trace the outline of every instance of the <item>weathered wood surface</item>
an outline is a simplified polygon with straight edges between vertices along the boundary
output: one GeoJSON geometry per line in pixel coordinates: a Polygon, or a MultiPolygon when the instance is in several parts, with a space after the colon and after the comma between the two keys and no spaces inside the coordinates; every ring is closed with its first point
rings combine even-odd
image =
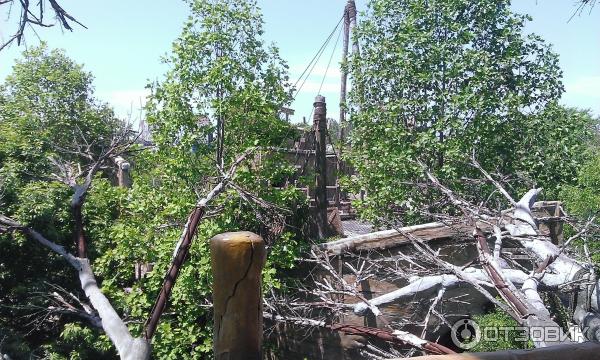
{"type": "Polygon", "coordinates": [[[417,360],[564,360],[568,359],[587,360],[595,360],[600,359],[600,343],[592,342],[553,346],[528,350],[511,350],[483,353],[467,353],[447,355],[431,356],[421,356],[411,358],[417,360]]]}
{"type": "MultiPolygon", "coordinates": [[[[270,353],[270,359],[284,358],[293,360],[330,358],[350,360],[364,359],[357,351],[365,344],[365,339],[359,336],[350,337],[344,334],[336,334],[320,329],[310,330],[290,324],[277,324],[269,335],[277,354],[270,353]]],[[[414,250],[409,240],[395,230],[387,230],[347,238],[323,244],[319,247],[332,255],[331,262],[341,261],[349,263],[356,268],[360,257],[398,259],[401,268],[412,266],[399,257],[400,252],[410,258],[414,250]]],[[[409,233],[426,242],[435,250],[439,250],[439,256],[456,265],[462,266],[477,258],[477,250],[472,239],[472,228],[464,224],[450,227],[441,223],[433,223],[402,228],[402,231],[409,233]]],[[[455,315],[452,319],[457,320],[462,317],[470,317],[485,312],[489,302],[485,297],[467,285],[446,290],[444,312],[455,315]],[[471,306],[465,307],[465,302],[471,306]]],[[[419,335],[422,330],[422,321],[431,304],[415,299],[399,301],[380,306],[379,309],[388,321],[393,322],[409,318],[412,323],[403,329],[419,335]]],[[[534,205],[534,212],[540,223],[540,232],[549,236],[556,242],[561,242],[562,228],[559,217],[563,215],[558,202],[539,202],[534,205]]],[[[387,274],[381,274],[360,283],[359,292],[367,299],[372,299],[407,285],[408,280],[403,278],[393,279],[387,274]]],[[[378,318],[369,313],[363,317],[349,311],[339,314],[337,321],[347,324],[382,328],[385,324],[378,318]]],[[[445,329],[435,333],[429,333],[428,340],[439,340],[444,344],[450,344],[450,335],[445,329]]],[[[316,277],[329,276],[318,269],[304,269],[302,273],[309,273],[316,277]]],[[[345,295],[343,301],[348,304],[360,303],[360,299],[345,295]]],[[[347,283],[352,283],[356,280],[352,274],[342,274],[347,283]]],[[[439,321],[432,316],[428,327],[435,328],[439,321]]],[[[421,297],[435,296],[437,289],[432,289],[432,294],[422,293],[421,297]]],[[[380,343],[379,347],[384,350],[388,344],[380,343]]],[[[344,266],[335,266],[343,270],[344,266]]]]}
{"type": "Polygon", "coordinates": [[[130,163],[120,156],[119,156],[114,159],[114,161],[117,167],[116,172],[117,170],[117,182],[119,187],[124,187],[128,188],[131,187],[132,183],[130,171],[130,163]]]}
{"type": "Polygon", "coordinates": [[[313,216],[316,227],[316,231],[318,238],[322,239],[330,236],[331,232],[328,225],[327,212],[328,205],[327,196],[327,174],[326,141],[327,126],[326,113],[326,102],[323,96],[319,95],[315,98],[314,107],[314,122],[313,126],[315,133],[315,149],[316,153],[315,182],[315,211],[313,216]]]}
{"type": "Polygon", "coordinates": [[[210,243],[213,278],[214,334],[214,355],[216,360],[262,360],[262,338],[263,330],[261,284],[261,273],[266,257],[266,251],[263,239],[259,236],[250,232],[235,232],[221,234],[212,238],[210,243]]]}
{"type": "MultiPolygon", "coordinates": [[[[410,242],[410,240],[396,230],[386,230],[355,236],[319,245],[321,249],[333,255],[339,255],[345,252],[352,252],[377,249],[380,250],[387,249],[402,245],[410,242]]],[[[451,228],[442,223],[430,223],[426,224],[404,227],[400,229],[401,231],[415,236],[424,241],[429,241],[438,239],[449,238],[463,235],[459,228],[451,228]]],[[[462,230],[466,231],[466,227],[462,230]]]]}
{"type": "MultiPolygon", "coordinates": [[[[379,250],[388,249],[410,243],[410,239],[401,233],[406,233],[414,236],[425,242],[450,238],[463,238],[471,235],[472,227],[465,224],[454,224],[450,225],[438,222],[405,227],[401,228],[400,232],[396,230],[387,230],[375,232],[368,234],[350,237],[326,243],[319,246],[319,248],[333,255],[339,255],[345,252],[355,252],[367,250],[379,250]]],[[[550,202],[538,202],[534,204],[533,209],[536,216],[542,219],[540,226],[540,230],[542,234],[550,236],[555,243],[562,242],[562,223],[552,219],[562,215],[560,208],[560,202],[552,201],[550,202]]],[[[482,223],[481,228],[485,230],[488,226],[482,223]]]]}
{"type": "MultiPolygon", "coordinates": [[[[365,357],[358,352],[366,344],[366,338],[358,335],[350,335],[320,328],[312,329],[289,323],[284,324],[267,321],[268,326],[274,326],[266,332],[273,347],[267,354],[267,359],[286,359],[293,360],[316,359],[359,360],[365,357]]],[[[389,322],[402,322],[409,317],[414,323],[401,329],[418,335],[422,330],[420,322],[427,312],[431,303],[412,299],[382,305],[378,308],[389,322]]],[[[444,311],[454,314],[474,315],[482,312],[481,304],[488,303],[484,296],[465,287],[459,287],[446,291],[446,299],[457,298],[459,302],[450,301],[444,304],[444,311]],[[464,302],[476,304],[465,310],[464,302]]],[[[442,239],[429,245],[439,250],[441,256],[458,264],[463,264],[477,256],[474,244],[468,245],[449,239],[442,239]]],[[[406,285],[407,279],[384,279],[385,273],[361,282],[358,289],[363,297],[370,299],[386,294],[406,285]]],[[[376,328],[386,328],[381,319],[369,313],[365,316],[358,316],[349,310],[338,314],[333,321],[346,324],[376,328]]],[[[330,277],[319,268],[309,266],[298,270],[302,277],[310,273],[318,280],[330,277]]],[[[391,248],[386,250],[364,253],[359,256],[380,257],[398,257],[399,249],[391,248]]],[[[346,255],[332,257],[331,261],[335,264],[339,260],[358,268],[357,257],[346,255]]],[[[335,265],[345,272],[343,276],[346,282],[352,284],[356,279],[354,275],[346,273],[346,267],[335,265]]],[[[341,301],[350,305],[362,301],[355,297],[346,294],[341,301]]],[[[438,335],[442,336],[443,341],[450,342],[450,336],[445,337],[445,333],[440,332],[432,335],[429,340],[436,340],[438,335]]],[[[413,250],[411,246],[401,245],[402,251],[405,255],[410,257],[413,250]]],[[[375,340],[375,344],[381,349],[389,349],[390,343],[375,340]]],[[[433,316],[429,323],[432,328],[438,324],[438,319],[433,316]]],[[[398,258],[397,260],[407,268],[411,265],[398,258]]],[[[313,286],[309,281],[304,284],[309,287],[313,286]]],[[[431,296],[436,296],[433,291],[431,296]]]]}

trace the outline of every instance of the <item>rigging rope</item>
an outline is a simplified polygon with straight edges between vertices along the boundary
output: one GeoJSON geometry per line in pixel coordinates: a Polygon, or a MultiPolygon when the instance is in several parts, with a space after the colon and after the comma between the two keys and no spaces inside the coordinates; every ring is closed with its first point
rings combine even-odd
{"type": "Polygon", "coordinates": [[[342,16],[332,31],[321,46],[315,55],[311,60],[298,79],[292,88],[296,88],[299,82],[304,78],[301,85],[296,91],[292,99],[295,100],[305,83],[308,78],[314,69],[325,49],[339,27],[344,17],[342,16]]]}
{"type": "Polygon", "coordinates": [[[337,49],[341,35],[343,31],[342,27],[338,34],[338,36],[335,43],[327,66],[322,80],[318,91],[318,94],[320,94],[323,85],[326,77],[334,55],[337,49]]]}
{"type": "MultiPolygon", "coordinates": [[[[333,49],[327,66],[320,85],[317,95],[320,95],[322,88],[323,85],[326,77],[332,60],[335,53],[335,51],[339,42],[339,40],[344,29],[340,29],[340,31],[336,40],[336,42],[333,49]]],[[[311,118],[314,111],[314,107],[313,107],[308,117],[309,120],[311,118]]]]}

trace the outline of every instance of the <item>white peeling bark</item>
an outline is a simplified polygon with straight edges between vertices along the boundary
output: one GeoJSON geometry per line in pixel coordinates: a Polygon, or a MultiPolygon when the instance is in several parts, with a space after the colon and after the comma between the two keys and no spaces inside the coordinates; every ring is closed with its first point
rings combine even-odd
{"type": "Polygon", "coordinates": [[[529,304],[537,311],[545,316],[549,317],[550,313],[549,312],[538,293],[538,280],[530,277],[523,284],[521,289],[527,299],[529,304]]]}
{"type": "MultiPolygon", "coordinates": [[[[550,272],[559,278],[560,283],[566,283],[574,280],[576,273],[584,268],[580,263],[564,254],[556,245],[548,241],[523,237],[518,240],[523,247],[533,254],[541,261],[552,259],[547,267],[541,274],[537,274],[535,279],[531,278],[524,283],[522,289],[534,307],[542,317],[548,318],[549,313],[537,291],[538,279],[544,280],[550,272]]],[[[590,297],[590,309],[586,309],[584,305],[588,300],[582,298],[581,293],[577,296],[578,300],[573,319],[583,330],[588,340],[600,340],[600,315],[598,311],[598,281],[590,297]]],[[[509,224],[505,226],[512,235],[518,237],[537,234],[537,227],[531,212],[531,207],[542,189],[532,189],[525,194],[517,204],[514,214],[516,225],[509,224]]]]}
{"type": "MultiPolygon", "coordinates": [[[[391,292],[369,300],[373,306],[378,306],[388,304],[400,300],[413,297],[418,294],[423,295],[427,293],[438,291],[442,286],[449,289],[467,281],[462,280],[455,275],[451,274],[445,274],[441,275],[427,276],[413,279],[408,285],[391,292]]],[[[469,267],[461,271],[481,285],[488,287],[494,287],[487,274],[481,269],[469,267]]],[[[508,269],[504,269],[503,272],[512,283],[519,284],[523,284],[529,277],[527,274],[519,270],[508,269]]],[[[353,311],[358,315],[363,315],[369,307],[362,302],[354,305],[353,311]]],[[[556,277],[552,274],[548,274],[549,276],[544,279],[546,285],[558,285],[556,277]]]]}
{"type": "Polygon", "coordinates": [[[99,288],[88,260],[86,259],[76,259],[80,267],[78,271],[81,286],[93,307],[96,309],[101,320],[103,329],[115,346],[121,358],[125,360],[145,360],[150,358],[151,350],[151,346],[145,339],[133,337],[126,326],[112,306],[109,301],[99,288]]]}
{"type": "MultiPolygon", "coordinates": [[[[455,275],[451,274],[440,275],[426,276],[412,279],[408,285],[386,294],[370,299],[369,302],[374,306],[379,306],[389,304],[404,299],[411,298],[416,295],[423,295],[437,291],[443,286],[449,289],[457,286],[461,283],[466,283],[455,275]]],[[[469,275],[481,285],[488,287],[494,287],[484,270],[471,267],[463,270],[464,273],[469,275]]],[[[524,284],[531,277],[523,271],[512,269],[503,269],[502,272],[513,284],[520,285],[524,284]]],[[[547,286],[556,286],[564,283],[562,274],[555,274],[547,273],[541,282],[547,286]]],[[[354,305],[353,310],[357,315],[364,315],[368,307],[365,303],[361,302],[354,305]]],[[[594,297],[596,293],[594,290],[594,297]]]]}
{"type": "MultiPolygon", "coordinates": [[[[442,287],[451,288],[455,286],[462,281],[455,275],[445,274],[444,275],[428,276],[422,277],[413,281],[404,287],[383,295],[370,299],[369,302],[372,306],[379,306],[391,303],[395,301],[414,296],[416,294],[433,292],[442,287]]],[[[354,305],[353,311],[358,315],[364,315],[370,307],[365,302],[361,302],[354,305]]]]}
{"type": "Polygon", "coordinates": [[[126,360],[145,360],[150,359],[151,351],[151,346],[149,342],[141,338],[134,338],[130,333],[126,325],[121,319],[99,287],[92,270],[88,259],[77,258],[66,251],[64,247],[49,240],[35,230],[25,227],[11,219],[4,216],[0,215],[0,225],[4,225],[12,227],[22,232],[56,253],[61,256],[77,271],[81,286],[94,309],[98,312],[98,316],[101,320],[102,328],[106,334],[116,347],[121,359],[126,360]]]}
{"type": "Polygon", "coordinates": [[[421,338],[413,334],[406,331],[396,330],[393,333],[394,336],[400,340],[414,347],[419,349],[423,349],[423,347],[429,343],[428,341],[421,338]]]}
{"type": "Polygon", "coordinates": [[[551,315],[549,311],[546,307],[537,290],[539,282],[536,278],[531,277],[526,280],[521,289],[527,300],[529,306],[533,313],[525,319],[525,324],[529,327],[531,336],[535,347],[538,348],[551,346],[573,342],[571,338],[560,337],[556,340],[552,339],[552,341],[544,339],[540,339],[535,336],[535,329],[541,327],[559,329],[562,331],[561,327],[551,319],[551,315]]]}

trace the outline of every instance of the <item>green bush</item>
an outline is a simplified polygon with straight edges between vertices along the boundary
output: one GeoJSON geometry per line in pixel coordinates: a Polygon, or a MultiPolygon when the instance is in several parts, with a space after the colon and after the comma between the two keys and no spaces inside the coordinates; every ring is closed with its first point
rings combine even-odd
{"type": "MultiPolygon", "coordinates": [[[[532,348],[533,344],[529,341],[517,341],[516,339],[523,336],[523,331],[508,331],[506,337],[501,330],[497,337],[498,341],[488,341],[483,334],[480,342],[474,347],[469,350],[471,352],[491,352],[500,350],[515,349],[525,349],[532,348]]],[[[494,310],[494,311],[486,314],[475,316],[474,320],[479,326],[482,332],[484,332],[486,328],[513,327],[517,327],[520,325],[507,314],[501,310],[494,310]]],[[[496,336],[491,336],[489,337],[496,338],[496,336]]]]}
{"type": "MultiPolygon", "coordinates": [[[[600,213],[600,153],[597,153],[584,164],[579,171],[576,184],[565,187],[560,194],[560,198],[564,203],[564,208],[569,215],[585,220],[600,213]]],[[[588,245],[592,259],[596,264],[600,264],[600,241],[598,241],[598,228],[591,227],[587,233],[588,239],[588,245]]],[[[577,232],[569,226],[565,226],[565,236],[567,237],[577,232]]],[[[580,248],[582,245],[582,240],[576,240],[573,245],[580,248]]],[[[596,225],[600,224],[600,220],[596,219],[596,225]]]]}

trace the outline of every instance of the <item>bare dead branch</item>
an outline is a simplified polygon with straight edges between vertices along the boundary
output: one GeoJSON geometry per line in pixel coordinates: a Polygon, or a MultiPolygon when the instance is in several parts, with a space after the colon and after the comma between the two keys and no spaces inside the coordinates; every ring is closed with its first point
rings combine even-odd
{"type": "Polygon", "coordinates": [[[56,20],[62,27],[73,32],[72,22],[86,29],[88,28],[76,19],[60,6],[56,0],[39,0],[36,7],[28,0],[21,0],[17,1],[11,0],[1,0],[0,5],[9,7],[6,15],[10,18],[13,6],[18,6],[20,15],[16,25],[17,29],[14,34],[10,36],[7,40],[0,44],[0,51],[9,46],[16,41],[19,46],[23,44],[25,40],[26,27],[30,27],[35,32],[35,27],[46,28],[52,27],[57,23],[50,23],[44,22],[44,17],[47,13],[47,8],[46,3],[49,3],[56,20]]]}
{"type": "Polygon", "coordinates": [[[396,331],[353,325],[332,323],[331,325],[324,322],[306,318],[288,317],[264,312],[263,317],[274,321],[283,322],[287,322],[303,326],[318,327],[327,328],[334,331],[337,331],[352,335],[357,335],[380,339],[391,343],[395,343],[403,345],[408,345],[427,352],[431,354],[451,354],[456,353],[442,345],[425,340],[413,334],[403,331],[396,330],[396,331]]]}
{"type": "Polygon", "coordinates": [[[88,259],[75,257],[69,253],[61,246],[49,240],[36,231],[21,224],[5,216],[0,215],[0,222],[4,227],[13,229],[20,232],[61,256],[78,272],[81,286],[90,302],[94,308],[98,313],[103,329],[115,346],[123,359],[149,359],[150,353],[150,344],[143,339],[133,337],[126,326],[99,287],[97,283],[88,259]]]}
{"type": "Polygon", "coordinates": [[[220,182],[212,188],[206,196],[198,201],[195,207],[190,214],[181,236],[174,249],[172,261],[163,281],[163,284],[145,325],[145,338],[148,340],[152,339],[161,316],[165,309],[170,296],[171,291],[177,279],[180,270],[187,256],[198,226],[205,213],[208,204],[221,193],[225,190],[234,176],[239,165],[249,157],[258,148],[251,148],[247,150],[234,161],[227,173],[224,173],[220,182]]]}

